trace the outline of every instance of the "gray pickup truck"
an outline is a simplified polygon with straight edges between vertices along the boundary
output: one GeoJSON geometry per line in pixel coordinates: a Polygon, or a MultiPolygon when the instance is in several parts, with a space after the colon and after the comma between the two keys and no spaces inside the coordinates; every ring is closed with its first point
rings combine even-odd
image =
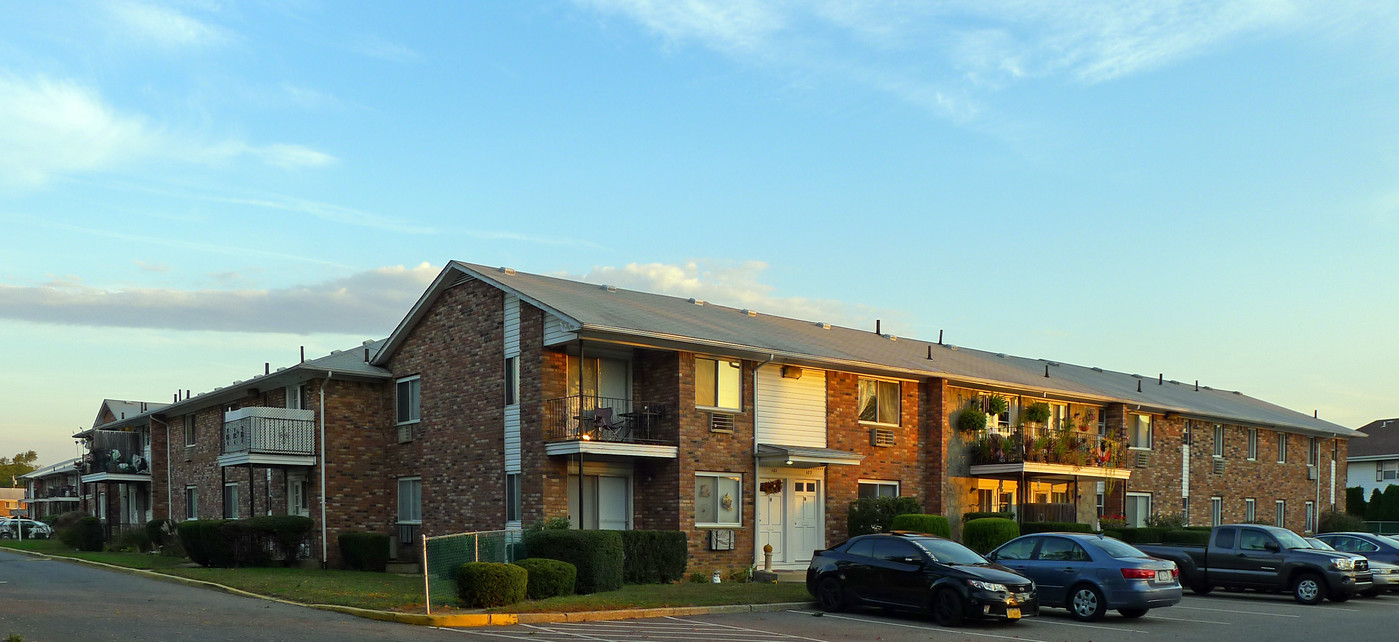
{"type": "Polygon", "coordinates": [[[1138,549],[1150,555],[1175,562],[1180,570],[1180,583],[1201,595],[1217,588],[1237,590],[1250,589],[1291,593],[1297,601],[1306,604],[1316,604],[1327,598],[1340,603],[1372,586],[1372,577],[1367,560],[1362,555],[1315,549],[1292,531],[1278,527],[1247,524],[1232,524],[1213,527],[1207,546],[1136,545],[1138,549]]]}

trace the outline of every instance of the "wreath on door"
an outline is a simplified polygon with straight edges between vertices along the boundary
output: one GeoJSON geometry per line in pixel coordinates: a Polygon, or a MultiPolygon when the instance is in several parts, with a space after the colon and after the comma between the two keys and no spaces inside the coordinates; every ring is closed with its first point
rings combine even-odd
{"type": "Polygon", "coordinates": [[[764,493],[769,495],[781,492],[783,488],[783,480],[779,479],[775,479],[760,483],[760,490],[764,493]]]}

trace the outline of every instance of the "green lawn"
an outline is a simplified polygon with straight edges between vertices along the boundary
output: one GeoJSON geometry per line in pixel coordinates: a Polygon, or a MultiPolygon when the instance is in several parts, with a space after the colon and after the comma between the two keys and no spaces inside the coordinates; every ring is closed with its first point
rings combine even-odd
{"type": "MultiPolygon", "coordinates": [[[[423,612],[423,577],[356,571],[289,568],[212,568],[192,567],[188,559],[138,553],[78,552],[55,540],[0,540],[0,546],[99,562],[217,583],[253,593],[300,602],[408,612],[423,612]]],[[[700,606],[807,601],[811,599],[802,583],[763,584],[730,582],[719,584],[685,582],[665,585],[629,585],[612,592],[554,598],[493,609],[497,612],[557,612],[676,606],[700,606]]],[[[456,601],[448,582],[434,582],[433,591],[434,612],[456,610],[438,606],[443,602],[456,601]]]]}

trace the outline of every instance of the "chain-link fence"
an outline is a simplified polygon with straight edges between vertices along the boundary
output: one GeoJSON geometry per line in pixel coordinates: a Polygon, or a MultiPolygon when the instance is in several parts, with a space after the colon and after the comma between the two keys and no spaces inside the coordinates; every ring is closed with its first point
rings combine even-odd
{"type": "Polygon", "coordinates": [[[424,561],[423,566],[426,611],[431,614],[433,608],[454,605],[457,600],[453,577],[454,570],[462,564],[470,562],[489,562],[510,563],[524,557],[521,531],[511,530],[499,530],[456,534],[423,538],[424,561]]]}

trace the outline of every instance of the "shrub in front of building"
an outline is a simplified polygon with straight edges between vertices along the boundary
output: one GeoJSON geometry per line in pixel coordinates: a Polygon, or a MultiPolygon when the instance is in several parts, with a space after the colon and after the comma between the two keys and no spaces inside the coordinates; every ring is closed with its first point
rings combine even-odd
{"type": "Polygon", "coordinates": [[[576,593],[585,594],[614,590],[621,587],[623,580],[624,559],[622,534],[617,531],[570,530],[543,530],[524,533],[525,548],[530,558],[546,558],[568,562],[577,568],[576,593]]]}
{"type": "Polygon", "coordinates": [[[1094,531],[1091,525],[1074,522],[1026,522],[1020,525],[1020,530],[1021,534],[1027,534],[1047,532],[1067,532],[1090,533],[1094,531]]]}
{"type": "Polygon", "coordinates": [[[1321,514],[1318,524],[1317,533],[1342,532],[1362,532],[1366,531],[1364,520],[1352,514],[1331,510],[1321,514]]]}
{"type": "Polygon", "coordinates": [[[458,597],[464,607],[471,608],[485,608],[510,605],[525,599],[528,580],[528,573],[525,568],[512,564],[488,562],[468,562],[457,567],[453,574],[458,597]]]}
{"type": "Polygon", "coordinates": [[[895,516],[891,522],[891,531],[913,531],[941,536],[947,538],[951,538],[951,531],[950,524],[946,517],[940,515],[922,514],[905,514],[895,516]]]}
{"type": "Polygon", "coordinates": [[[313,523],[309,518],[283,515],[258,517],[244,520],[188,520],[178,525],[179,541],[192,561],[208,567],[233,567],[266,565],[274,560],[288,566],[294,563],[303,545],[308,539],[313,523]]]}
{"type": "Polygon", "coordinates": [[[891,531],[893,520],[897,515],[922,513],[922,508],[917,499],[910,497],[881,497],[877,498],[863,498],[853,501],[850,505],[847,522],[849,536],[853,536],[891,531]]]}
{"type": "Polygon", "coordinates": [[[1004,543],[1020,535],[1019,525],[1012,520],[997,518],[984,518],[968,521],[963,527],[963,544],[975,551],[984,555],[1004,543]]]}
{"type": "Polygon", "coordinates": [[[991,518],[1014,519],[1013,513],[1007,512],[990,512],[975,511],[962,514],[962,519],[963,523],[976,519],[991,518]]]}
{"type": "Polygon", "coordinates": [[[670,583],[684,578],[688,560],[688,547],[685,533],[680,531],[646,530],[620,531],[624,553],[623,582],[634,584],[670,583]]]}
{"type": "Polygon", "coordinates": [[[347,568],[353,570],[382,572],[386,571],[390,550],[390,537],[386,534],[357,531],[349,531],[338,534],[337,540],[342,559],[347,568]]]}
{"type": "Polygon", "coordinates": [[[558,560],[543,558],[527,558],[513,563],[526,570],[528,575],[526,591],[526,596],[533,601],[557,596],[572,595],[575,591],[577,575],[577,569],[571,564],[558,560]]]}

